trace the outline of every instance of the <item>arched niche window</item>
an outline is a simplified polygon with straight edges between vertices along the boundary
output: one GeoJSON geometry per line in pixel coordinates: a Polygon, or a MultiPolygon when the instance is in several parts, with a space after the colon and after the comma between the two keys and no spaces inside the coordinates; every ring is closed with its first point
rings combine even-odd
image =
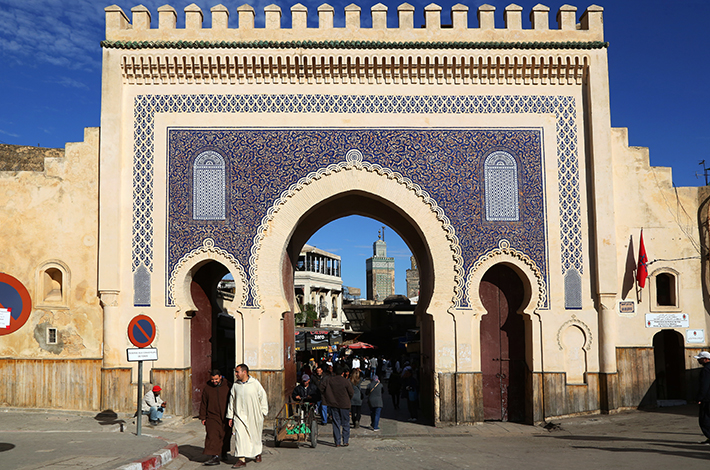
{"type": "Polygon", "coordinates": [[[58,261],[51,261],[44,264],[39,268],[37,278],[37,307],[68,308],[69,271],[65,264],[58,261]]]}
{"type": "Polygon", "coordinates": [[[670,268],[660,268],[651,273],[650,282],[651,310],[655,312],[670,312],[679,311],[681,307],[679,299],[679,283],[680,277],[678,272],[670,268]]]}
{"type": "Polygon", "coordinates": [[[484,162],[484,177],[485,205],[486,221],[519,221],[519,192],[517,170],[517,163],[511,154],[503,151],[497,151],[490,154],[484,162]]]}
{"type": "Polygon", "coordinates": [[[199,154],[193,163],[193,220],[226,220],[226,188],[225,165],[224,158],[214,151],[206,151],[199,154]]]}

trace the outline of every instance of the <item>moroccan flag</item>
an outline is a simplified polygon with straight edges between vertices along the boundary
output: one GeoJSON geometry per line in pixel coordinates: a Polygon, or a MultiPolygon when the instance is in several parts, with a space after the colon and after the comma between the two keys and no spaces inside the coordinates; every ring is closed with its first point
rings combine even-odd
{"type": "Polygon", "coordinates": [[[641,230],[640,243],[637,272],[636,277],[638,284],[641,288],[645,287],[646,278],[648,277],[648,272],[647,268],[648,260],[643,239],[643,230],[641,230]]]}

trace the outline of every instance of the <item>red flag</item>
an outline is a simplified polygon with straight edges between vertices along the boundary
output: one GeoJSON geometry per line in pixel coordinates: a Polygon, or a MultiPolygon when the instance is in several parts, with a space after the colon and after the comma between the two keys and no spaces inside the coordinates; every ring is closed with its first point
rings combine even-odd
{"type": "Polygon", "coordinates": [[[643,239],[643,230],[641,230],[640,243],[638,262],[637,273],[636,277],[638,284],[641,288],[645,287],[646,278],[648,277],[648,272],[647,268],[648,260],[643,239]]]}

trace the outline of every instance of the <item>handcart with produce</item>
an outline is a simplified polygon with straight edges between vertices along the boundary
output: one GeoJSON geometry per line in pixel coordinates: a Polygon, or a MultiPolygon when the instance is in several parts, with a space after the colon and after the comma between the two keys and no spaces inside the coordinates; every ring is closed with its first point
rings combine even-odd
{"type": "Polygon", "coordinates": [[[315,448],[317,444],[318,430],[318,423],[315,413],[315,404],[303,401],[293,401],[284,404],[275,419],[274,432],[274,443],[276,447],[280,446],[282,442],[305,442],[310,443],[311,447],[315,448]]]}

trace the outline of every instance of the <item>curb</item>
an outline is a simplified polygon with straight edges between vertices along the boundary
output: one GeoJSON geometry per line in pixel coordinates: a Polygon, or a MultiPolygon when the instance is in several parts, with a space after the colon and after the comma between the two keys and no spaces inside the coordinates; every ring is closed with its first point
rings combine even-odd
{"type": "Polygon", "coordinates": [[[179,452],[178,445],[173,443],[145,458],[120,467],[116,470],[155,470],[170,462],[173,458],[177,457],[179,452]]]}

